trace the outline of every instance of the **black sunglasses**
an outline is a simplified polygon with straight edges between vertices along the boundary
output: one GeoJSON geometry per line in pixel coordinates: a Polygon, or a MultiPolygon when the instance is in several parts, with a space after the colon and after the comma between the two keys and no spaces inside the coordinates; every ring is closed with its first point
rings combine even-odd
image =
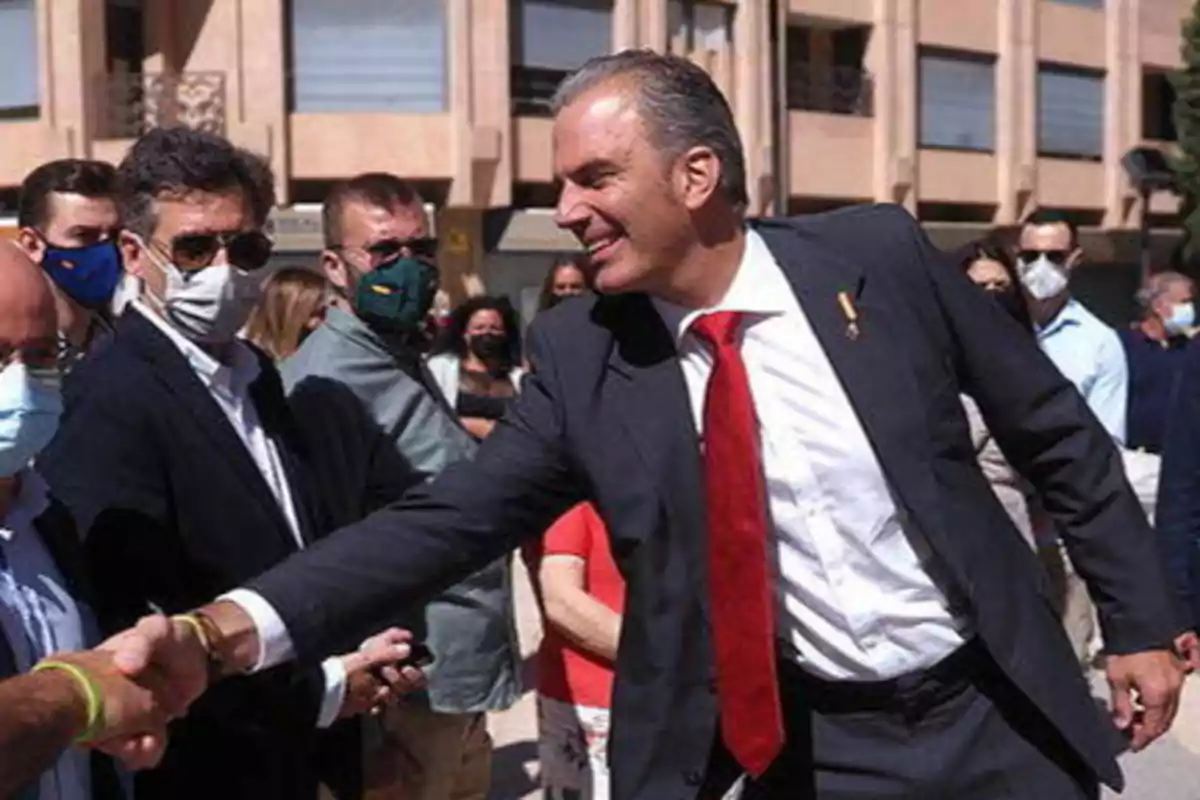
{"type": "Polygon", "coordinates": [[[1044,256],[1052,262],[1058,265],[1064,265],[1070,256],[1070,251],[1064,250],[1020,250],[1017,255],[1018,259],[1023,263],[1031,263],[1040,257],[1044,256]]]}
{"type": "Polygon", "coordinates": [[[273,250],[273,241],[261,231],[244,231],[233,233],[205,233],[181,234],[173,238],[168,247],[172,263],[181,271],[197,271],[211,266],[221,250],[225,249],[230,265],[248,271],[260,269],[268,263],[273,250]]]}
{"type": "Polygon", "coordinates": [[[360,249],[367,253],[373,265],[383,264],[403,255],[407,252],[412,257],[428,260],[432,260],[436,258],[438,247],[438,239],[431,237],[405,239],[393,238],[380,240],[364,247],[356,248],[348,248],[344,245],[335,245],[330,249],[360,249]]]}

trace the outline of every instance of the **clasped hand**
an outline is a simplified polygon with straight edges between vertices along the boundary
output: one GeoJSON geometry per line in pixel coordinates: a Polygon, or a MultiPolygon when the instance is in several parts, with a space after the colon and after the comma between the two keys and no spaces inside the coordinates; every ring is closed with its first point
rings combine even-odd
{"type": "MultiPolygon", "coordinates": [[[[142,619],[137,625],[110,638],[94,650],[56,655],[55,659],[73,664],[89,674],[103,700],[103,728],[86,744],[114,756],[134,771],[157,766],[168,744],[168,723],[182,716],[208,686],[208,655],[193,626],[157,614],[142,619]]],[[[394,697],[422,687],[425,675],[417,668],[396,666],[410,654],[411,633],[393,628],[366,640],[359,651],[341,657],[347,675],[346,692],[340,716],[345,717],[379,709],[394,697]]]]}

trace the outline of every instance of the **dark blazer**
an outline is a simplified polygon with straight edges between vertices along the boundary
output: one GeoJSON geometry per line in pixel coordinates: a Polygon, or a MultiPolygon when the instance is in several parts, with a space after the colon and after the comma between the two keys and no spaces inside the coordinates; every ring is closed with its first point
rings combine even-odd
{"type": "MultiPolygon", "coordinates": [[[[1169,646],[1175,628],[1154,543],[1113,445],[1078,393],[1011,318],[969,283],[950,260],[931,246],[912,217],[896,206],[872,206],[760,225],[759,231],[784,270],[866,430],[908,522],[928,540],[948,592],[1000,666],[1098,776],[1112,785],[1121,784],[1114,731],[1099,715],[1050,602],[1047,580],[978,468],[959,394],[971,394],[1008,459],[1040,490],[1097,602],[1107,645],[1117,654],[1169,646]],[[861,334],[850,337],[837,293],[853,294],[861,334]]],[[[697,437],[673,340],[646,296],[633,294],[567,302],[537,319],[531,332],[533,370],[511,414],[483,444],[475,461],[450,467],[433,483],[251,582],[283,616],[302,657],[315,657],[342,625],[398,602],[428,595],[520,543],[516,532],[537,533],[576,501],[592,499],[603,517],[628,588],[613,708],[613,796],[620,800],[695,797],[718,729],[706,593],[705,502],[697,437]]]]}
{"type": "Polygon", "coordinates": [[[1159,541],[1166,559],[1170,583],[1183,616],[1182,625],[1191,630],[1200,629],[1200,343],[1193,342],[1187,346],[1167,414],[1156,513],[1156,527],[1159,541]]]}
{"type": "MultiPolygon", "coordinates": [[[[78,522],[95,591],[97,613],[105,630],[121,629],[155,607],[169,613],[185,611],[253,577],[299,549],[283,513],[238,434],[175,345],[136,310],[121,317],[114,335],[74,368],[65,384],[65,413],[59,433],[39,460],[39,469],[78,522]]],[[[137,776],[138,798],[315,797],[316,781],[311,753],[324,682],[320,669],[292,667],[219,685],[171,728],[172,746],[160,768],[137,776]]],[[[261,375],[250,390],[264,430],[277,442],[305,538],[322,529],[322,513],[302,458],[303,443],[293,422],[274,367],[263,358],[261,375]]]]}

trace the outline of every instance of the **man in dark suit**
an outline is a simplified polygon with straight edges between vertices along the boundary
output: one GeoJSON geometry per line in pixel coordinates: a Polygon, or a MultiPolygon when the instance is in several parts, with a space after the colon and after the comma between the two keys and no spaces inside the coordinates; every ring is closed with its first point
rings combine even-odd
{"type": "MultiPolygon", "coordinates": [[[[124,226],[120,241],[126,270],[143,282],[143,294],[117,322],[113,336],[78,365],[68,380],[63,425],[38,466],[79,523],[96,591],[97,610],[104,627],[118,630],[152,609],[177,613],[249,579],[307,545],[328,530],[318,488],[310,482],[303,438],[286,404],[280,380],[270,361],[235,337],[254,303],[272,244],[262,231],[273,197],[273,180],[264,161],[215,136],[178,128],[151,132],[134,145],[119,168],[124,226]]],[[[138,798],[314,798],[318,792],[313,755],[318,729],[372,706],[383,690],[369,670],[395,658],[391,641],[376,649],[326,661],[320,668],[292,668],[235,681],[215,691],[171,731],[174,747],[159,768],[137,777],[138,798]]],[[[343,757],[357,766],[358,752],[350,748],[343,757]]]]}
{"type": "Polygon", "coordinates": [[[628,587],[613,708],[612,793],[619,800],[716,797],[747,772],[746,797],[1096,798],[1098,780],[1120,786],[1113,727],[1100,720],[1047,597],[1045,579],[978,469],[958,395],[971,394],[1004,452],[1042,493],[1097,601],[1105,634],[1117,722],[1140,748],[1165,731],[1174,713],[1183,672],[1169,648],[1175,627],[1152,538],[1122,474],[1114,446],[1080,397],[1020,330],[931,246],[910,216],[888,205],[747,227],[745,165],[730,110],[707,74],[683,58],[627,51],[591,61],[559,89],[554,134],[555,172],[563,184],[556,214],[587,248],[600,299],[568,302],[539,317],[530,330],[532,373],[513,411],[470,462],[452,466],[431,484],[254,580],[236,599],[204,606],[193,618],[207,634],[165,665],[181,692],[200,691],[205,656],[228,674],[295,656],[319,657],[336,634],[401,602],[427,596],[516,546],[581,499],[596,503],[628,587]],[[1138,693],[1145,713],[1134,714],[1130,692],[1138,693]]]}

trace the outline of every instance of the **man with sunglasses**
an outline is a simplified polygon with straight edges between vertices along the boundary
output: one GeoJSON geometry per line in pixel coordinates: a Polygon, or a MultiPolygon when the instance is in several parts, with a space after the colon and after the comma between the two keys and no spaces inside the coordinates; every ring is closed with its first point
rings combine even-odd
{"type": "MultiPolygon", "coordinates": [[[[1019,274],[1041,349],[1081,393],[1093,413],[1120,447],[1126,440],[1128,371],[1125,354],[1117,333],[1072,296],[1068,279],[1084,258],[1076,226],[1065,214],[1041,209],[1028,217],[1021,229],[1017,257],[1019,274]]],[[[1095,650],[1095,611],[1084,583],[1064,551],[1062,573],[1052,576],[1064,626],[1080,663],[1088,665],[1095,650]]],[[[1053,541],[1058,532],[1045,529],[1044,517],[1037,515],[1041,537],[1053,541]]]]}
{"type": "MultiPolygon", "coordinates": [[[[367,173],[336,185],[325,200],[322,213],[325,242],[321,260],[325,273],[349,303],[351,311],[330,308],[325,321],[280,368],[292,403],[305,427],[319,433],[329,427],[338,408],[362,409],[384,440],[384,446],[422,478],[431,478],[453,462],[473,456],[475,445],[442,398],[422,361],[428,315],[437,289],[436,240],[431,237],[423,200],[409,183],[391,174],[367,173]],[[338,398],[349,392],[350,403],[338,398]]],[[[483,800],[489,790],[491,745],[484,712],[508,708],[519,695],[519,651],[515,635],[506,559],[501,559],[417,610],[395,609],[403,627],[421,630],[438,664],[427,693],[409,698],[366,723],[367,798],[403,797],[407,800],[483,800]]],[[[325,484],[341,483],[345,488],[334,509],[336,525],[352,524],[395,497],[381,495],[364,480],[357,483],[342,472],[322,477],[325,484]]],[[[317,457],[319,468],[336,461],[317,457]]]]}
{"type": "MultiPolygon", "coordinates": [[[[184,129],[154,130],[135,143],[119,167],[120,209],[126,223],[119,240],[125,269],[139,280],[143,290],[117,322],[110,341],[80,361],[66,387],[65,413],[60,432],[38,462],[48,481],[79,523],[102,625],[116,631],[152,608],[177,613],[214,592],[226,591],[328,532],[321,490],[306,459],[307,447],[270,360],[236,338],[256,300],[273,244],[263,230],[273,202],[273,178],[266,162],[214,135],[184,129]]],[[[318,729],[372,707],[390,691],[373,674],[400,657],[396,642],[327,661],[316,669],[290,669],[230,684],[172,727],[173,750],[158,769],[136,776],[138,800],[229,797],[316,798],[318,729]]],[[[348,750],[330,756],[334,764],[358,765],[358,753],[348,750]]],[[[408,670],[399,688],[420,678],[408,670]]]]}
{"type": "Polygon", "coordinates": [[[65,365],[75,361],[101,332],[109,329],[112,312],[111,303],[123,277],[117,242],[119,219],[116,201],[116,169],[105,162],[79,159],[62,159],[42,164],[26,177],[19,190],[17,243],[45,273],[53,288],[57,309],[61,351],[65,365]]]}

